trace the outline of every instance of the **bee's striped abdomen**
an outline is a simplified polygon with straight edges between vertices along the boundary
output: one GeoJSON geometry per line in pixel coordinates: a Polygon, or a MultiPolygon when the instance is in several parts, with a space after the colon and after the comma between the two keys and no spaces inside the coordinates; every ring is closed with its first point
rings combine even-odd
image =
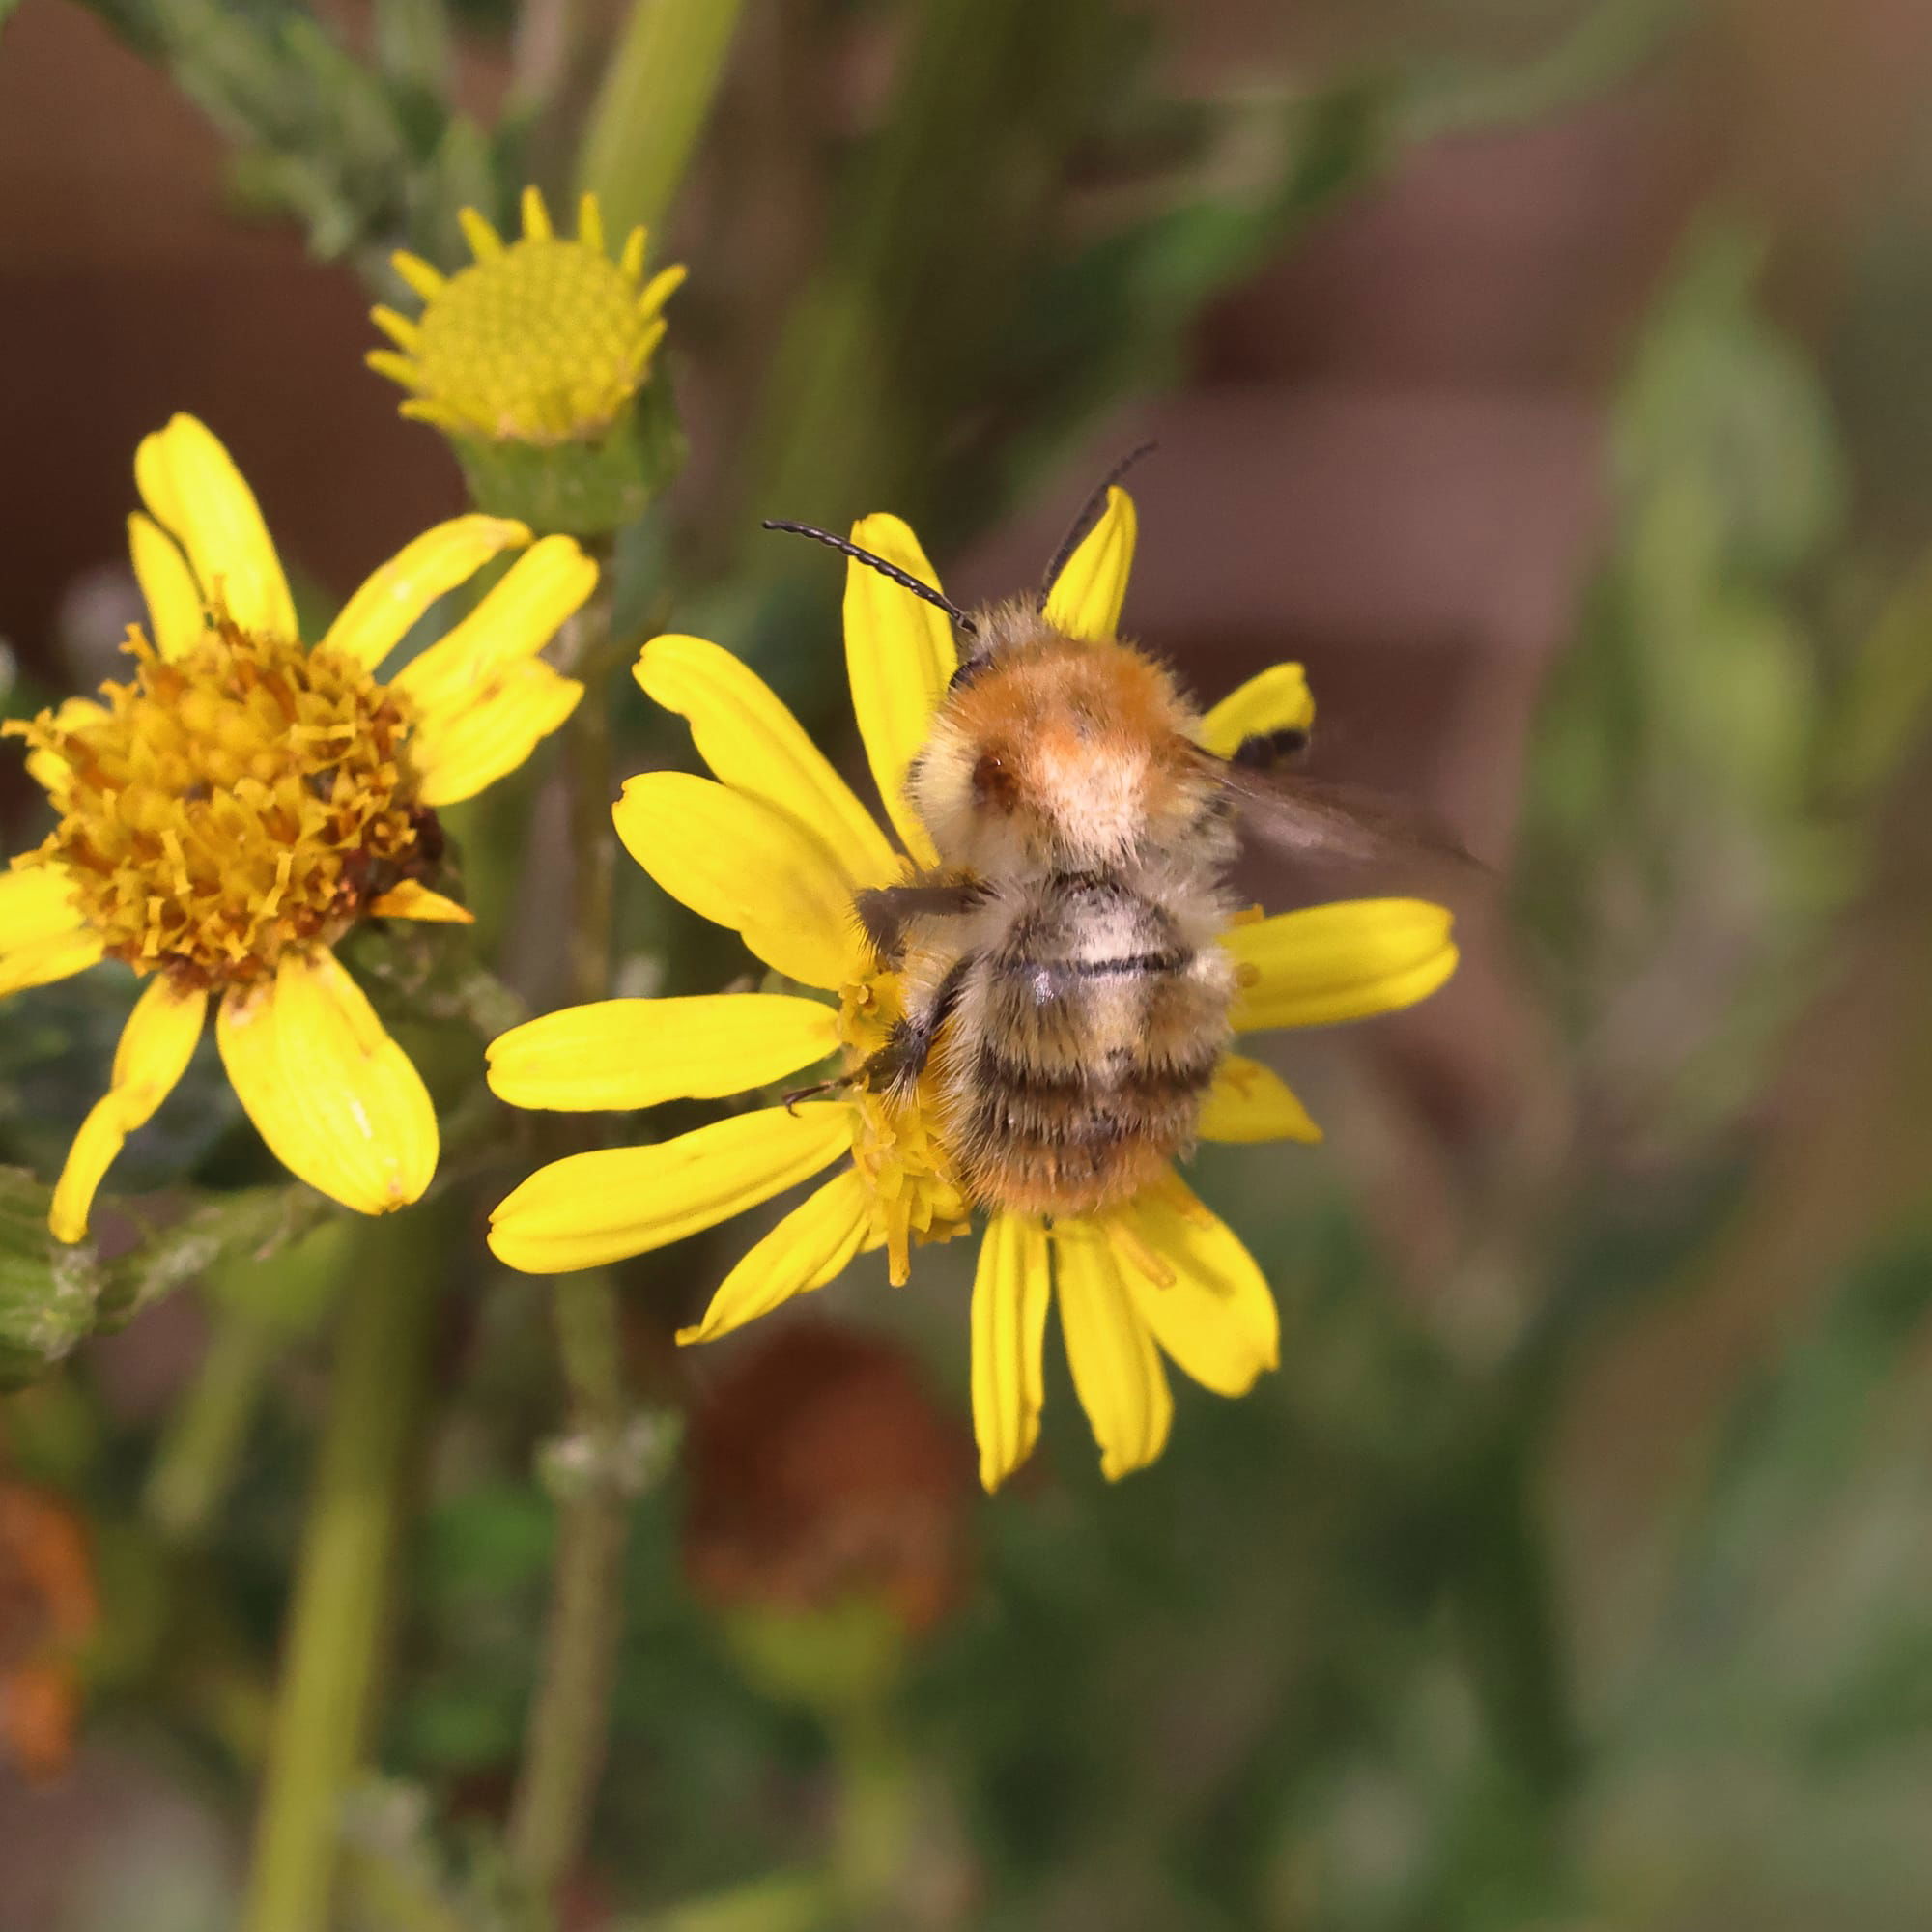
{"type": "Polygon", "coordinates": [[[1125,1200],[1154,1180],[1193,1138],[1200,1108],[1227,1037],[1232,978],[1224,954],[1188,944],[1171,912],[1116,876],[1098,874],[1055,880],[1010,921],[999,945],[974,959],[943,1058],[948,1141],[969,1195],[982,1206],[1070,1216],[1090,1213],[1125,1200]]]}

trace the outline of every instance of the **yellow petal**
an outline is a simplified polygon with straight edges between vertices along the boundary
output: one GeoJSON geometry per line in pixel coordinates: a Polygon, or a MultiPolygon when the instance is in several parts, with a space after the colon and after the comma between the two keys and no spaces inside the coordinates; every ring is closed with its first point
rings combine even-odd
{"type": "MultiPolygon", "coordinates": [[[[905,794],[906,770],[928,734],[930,722],[958,664],[955,643],[948,616],[866,565],[848,563],[843,613],[848,674],[856,718],[875,783],[904,847],[921,866],[936,865],[938,855],[905,794]]],[[[912,530],[895,516],[877,514],[861,519],[852,528],[851,541],[937,589],[937,577],[912,530]]]]}
{"type": "Polygon", "coordinates": [[[364,909],[368,915],[433,923],[474,923],[475,916],[465,906],[413,881],[406,880],[368,902],[364,909]]]}
{"type": "Polygon", "coordinates": [[[791,1111],[781,1106],[740,1115],[662,1144],[582,1152],[538,1169],[498,1205],[492,1217],[489,1244],[501,1261],[526,1273],[551,1274],[594,1266],[655,1249],[752,1208],[816,1173],[852,1147],[852,1109],[838,1103],[804,1103],[791,1111]]]}
{"type": "Polygon", "coordinates": [[[1292,1090],[1272,1069],[1253,1060],[1233,1054],[1225,1056],[1217,1069],[1198,1124],[1198,1137],[1210,1142],[1248,1143],[1286,1139],[1318,1144],[1324,1136],[1292,1090]]]}
{"type": "Polygon", "coordinates": [[[1284,663],[1270,667],[1237,687],[1210,709],[1203,721],[1198,742],[1222,758],[1231,756],[1247,738],[1286,731],[1309,732],[1314,724],[1315,708],[1302,665],[1284,663]]]}
{"type": "Polygon", "coordinates": [[[1292,912],[1229,929],[1221,942],[1251,980],[1237,1002],[1234,1022],[1241,1030],[1325,1025],[1371,1016],[1415,1004],[1440,986],[1453,973],[1459,956],[1450,936],[1454,919],[1445,907],[1411,899],[1351,900],[1292,912]]]}
{"type": "Polygon", "coordinates": [[[526,659],[499,667],[460,702],[445,705],[422,718],[408,743],[411,761],[419,778],[418,799],[427,806],[441,807],[469,799],[523,764],[540,742],[567,721],[584,693],[582,683],[561,676],[540,659],[526,659]]]}
{"type": "Polygon", "coordinates": [[[1259,1375],[1279,1365],[1279,1318],[1274,1299],[1257,1263],[1228,1226],[1195,1201],[1185,1210],[1165,1195],[1145,1196],[1124,1212],[1141,1243],[1171,1267],[1176,1278],[1163,1286],[1150,1280],[1128,1261],[1119,1270],[1132,1300],[1156,1341],[1185,1374],[1211,1390],[1231,1397],[1245,1394],[1259,1375]]]}
{"type": "Polygon", "coordinates": [[[1052,1290],[1046,1233],[1036,1217],[1001,1213],[992,1218],[982,1238],[972,1296],[972,1404],[981,1484],[989,1494],[1028,1459],[1037,1441],[1043,1400],[1042,1338],[1052,1290]]]}
{"type": "Polygon", "coordinates": [[[162,976],[152,979],[125,1024],[113,1065],[109,1092],[93,1106],[77,1133],[53,1194],[48,1225],[57,1239],[71,1243],[86,1238],[91,1207],[101,1180],[128,1136],[152,1117],[185,1073],[200,1035],[209,997],[203,990],[181,991],[162,976]]]}
{"type": "Polygon", "coordinates": [[[776,994],[739,993],[655,999],[615,999],[560,1009],[515,1027],[492,1042],[488,1050],[490,1087],[499,1097],[517,1106],[569,1111],[639,1109],[676,1098],[717,1097],[749,1091],[822,1060],[838,1045],[838,1009],[822,1002],[776,994]]]}
{"type": "Polygon", "coordinates": [[[39,864],[0,870],[0,996],[71,977],[98,963],[104,954],[101,941],[86,928],[65,869],[57,865],[39,864]]]}
{"type": "MultiPolygon", "coordinates": [[[[407,251],[395,251],[390,258],[392,267],[400,279],[425,301],[433,300],[446,285],[446,279],[440,270],[424,259],[407,251]]],[[[468,235],[469,229],[465,215],[473,214],[475,211],[466,211],[458,214],[468,235]]]]}
{"type": "Polygon", "coordinates": [[[546,204],[539,188],[532,185],[524,188],[521,199],[521,209],[524,238],[527,240],[549,240],[554,233],[546,204]]]}
{"type": "Polygon", "coordinates": [[[580,195],[577,239],[583,246],[600,255],[606,254],[606,237],[599,199],[595,191],[585,191],[580,195]]]}
{"type": "Polygon", "coordinates": [[[150,518],[138,512],[128,516],[128,526],[132,566],[149,613],[153,641],[163,659],[179,657],[202,638],[207,628],[207,613],[192,571],[177,543],[150,518]]]}
{"type": "Polygon", "coordinates": [[[38,864],[0,869],[0,959],[17,950],[79,930],[84,918],[73,897],[70,876],[62,866],[49,864],[38,864]]]}
{"type": "Polygon", "coordinates": [[[418,1200],[435,1173],[440,1140],[433,1103],[412,1063],[386,1032],[365,996],[330,952],[286,954],[272,982],[227,992],[217,1015],[217,1041],[229,1077],[243,1107],[276,1158],[310,1186],[358,1211],[380,1214],[418,1200]]]}
{"type": "Polygon", "coordinates": [[[716,644],[695,637],[666,635],[646,643],[633,670],[639,684],[656,703],[689,720],[696,748],[721,782],[775,808],[816,835],[844,866],[854,885],[889,883],[898,872],[891,845],[867,810],[784,705],[750,668],[716,644]]]}
{"type": "Polygon", "coordinates": [[[298,635],[295,609],[284,573],[253,494],[221,442],[197,418],[178,412],[164,429],[145,437],[136,453],[135,473],[140,496],[158,524],[180,543],[194,573],[204,604],[226,612],[243,630],[291,639],[298,635]]]}
{"type": "MultiPolygon", "coordinates": [[[[458,211],[458,224],[476,261],[488,260],[504,252],[504,244],[494,225],[474,207],[464,207],[458,211]]],[[[400,272],[402,263],[398,258],[397,265],[400,272]]]]}
{"type": "Polygon", "coordinates": [[[640,290],[637,303],[637,311],[640,319],[648,320],[658,312],[688,277],[688,268],[678,263],[662,270],[640,290]]]}
{"type": "Polygon", "coordinates": [[[1155,1460],[1165,1445],[1172,1418],[1172,1398],[1155,1342],[1124,1285],[1112,1250],[1096,1228],[1086,1223],[1062,1223],[1053,1230],[1054,1266],[1062,1327],[1075,1388],[1100,1449],[1102,1473],[1113,1481],[1155,1460]]]}
{"type": "Polygon", "coordinates": [[[370,311],[370,320],[403,351],[413,352],[421,338],[419,324],[390,307],[379,304],[370,311]]]}
{"type": "Polygon", "coordinates": [[[752,952],[776,970],[807,984],[837,990],[860,970],[861,942],[852,908],[851,878],[820,839],[770,807],[718,783],[691,775],[653,771],[629,781],[612,816],[625,848],[666,892],[700,916],[739,932],[752,952]]]}
{"type": "Polygon", "coordinates": [[[532,658],[589,596],[597,582],[597,565],[567,536],[547,536],[530,547],[469,616],[400,670],[390,685],[415,704],[425,719],[461,703],[504,666],[532,658]]]}
{"type": "Polygon", "coordinates": [[[1138,521],[1131,497],[1118,485],[1108,489],[1105,508],[1094,526],[1081,542],[1050,588],[1045,607],[1047,620],[1071,637],[1094,640],[1113,639],[1116,635],[1134,557],[1138,521]]]}
{"type": "Polygon", "coordinates": [[[849,1169],[816,1191],[779,1223],[744,1256],[717,1290],[699,1324],[679,1329],[676,1340],[683,1345],[716,1339],[769,1312],[795,1295],[818,1289],[837,1277],[856,1255],[870,1222],[867,1185],[849,1169]]]}
{"type": "Polygon", "coordinates": [[[416,621],[440,597],[464,582],[501,551],[528,544],[531,533],[522,523],[474,513],[441,523],[410,543],[398,554],[372,574],[352,596],[321,640],[322,646],[341,652],[372,673],[416,621]]]}

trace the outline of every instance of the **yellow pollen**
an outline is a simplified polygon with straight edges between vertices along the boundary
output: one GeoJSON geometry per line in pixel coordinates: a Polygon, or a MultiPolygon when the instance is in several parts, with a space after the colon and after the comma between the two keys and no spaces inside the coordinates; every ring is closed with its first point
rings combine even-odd
{"type": "MultiPolygon", "coordinates": [[[[902,1287],[909,1280],[911,1246],[945,1241],[970,1231],[970,1206],[953,1178],[936,1130],[929,1072],[912,1100],[899,1100],[883,1094],[854,1089],[854,1165],[871,1194],[871,1243],[886,1245],[892,1284],[902,1287]]],[[[840,1033],[849,1067],[858,1067],[885,1043],[903,1006],[896,975],[885,973],[846,985],[841,994],[840,1033]]]]}
{"type": "Polygon", "coordinates": [[[431,813],[414,805],[401,753],[409,724],[400,702],[348,658],[289,639],[258,637],[220,621],[184,655],[164,662],[137,629],[125,646],[137,662],[132,682],[101,686],[99,708],[70,707],[4,727],[26,738],[43,762],[61,823],[28,863],[56,862],[71,875],[77,902],[110,952],[142,971],[164,970],[187,987],[242,983],[270,976],[285,951],[331,944],[352,923],[365,899],[432,869],[440,838],[431,813]]]}
{"type": "Polygon", "coordinates": [[[544,446],[594,438],[614,423],[643,384],[666,326],[659,311],[683,276],[671,270],[642,282],[643,234],[638,230],[618,262],[605,253],[593,198],[587,197],[578,240],[555,236],[534,191],[526,196],[524,236],[505,244],[472,211],[465,225],[477,260],[444,279],[413,258],[399,258],[399,268],[425,298],[424,311],[414,322],[384,308],[374,317],[399,347],[371,355],[370,364],[415,393],[403,412],[458,434],[544,446]]]}

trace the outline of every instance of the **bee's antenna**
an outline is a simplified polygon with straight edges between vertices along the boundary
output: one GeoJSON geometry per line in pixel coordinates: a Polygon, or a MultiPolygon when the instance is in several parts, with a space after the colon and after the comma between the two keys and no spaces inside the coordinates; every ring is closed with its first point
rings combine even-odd
{"type": "Polygon", "coordinates": [[[1043,574],[1039,601],[1043,607],[1053,584],[1103,508],[1109,492],[1143,459],[1157,448],[1157,442],[1150,440],[1136,446],[1117,463],[1092,493],[1071,524],[1043,574]]]}
{"type": "Polygon", "coordinates": [[[933,587],[881,557],[823,529],[789,521],[764,520],[762,526],[765,529],[799,534],[823,544],[853,560],[868,566],[947,614],[960,631],[969,637],[975,634],[976,627],[970,615],[933,587]]]}

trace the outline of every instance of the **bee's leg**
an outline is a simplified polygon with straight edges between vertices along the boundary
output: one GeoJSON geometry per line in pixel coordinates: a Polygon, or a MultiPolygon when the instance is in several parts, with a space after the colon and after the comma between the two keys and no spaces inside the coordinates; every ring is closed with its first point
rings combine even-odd
{"type": "Polygon", "coordinates": [[[926,1007],[896,1021],[888,1041],[858,1069],[869,1091],[882,1091],[898,1099],[909,1098],[929,1059],[937,1037],[956,1001],[975,957],[967,953],[952,963],[926,1007]]]}
{"type": "Polygon", "coordinates": [[[806,1087],[787,1092],[781,1097],[781,1104],[790,1112],[796,1103],[848,1087],[862,1078],[865,1068],[860,1067],[806,1087]]]}
{"type": "Polygon", "coordinates": [[[902,957],[907,924],[920,917],[953,917],[971,910],[983,897],[984,888],[976,881],[934,881],[861,891],[855,897],[855,912],[882,965],[895,968],[902,957]]]}

